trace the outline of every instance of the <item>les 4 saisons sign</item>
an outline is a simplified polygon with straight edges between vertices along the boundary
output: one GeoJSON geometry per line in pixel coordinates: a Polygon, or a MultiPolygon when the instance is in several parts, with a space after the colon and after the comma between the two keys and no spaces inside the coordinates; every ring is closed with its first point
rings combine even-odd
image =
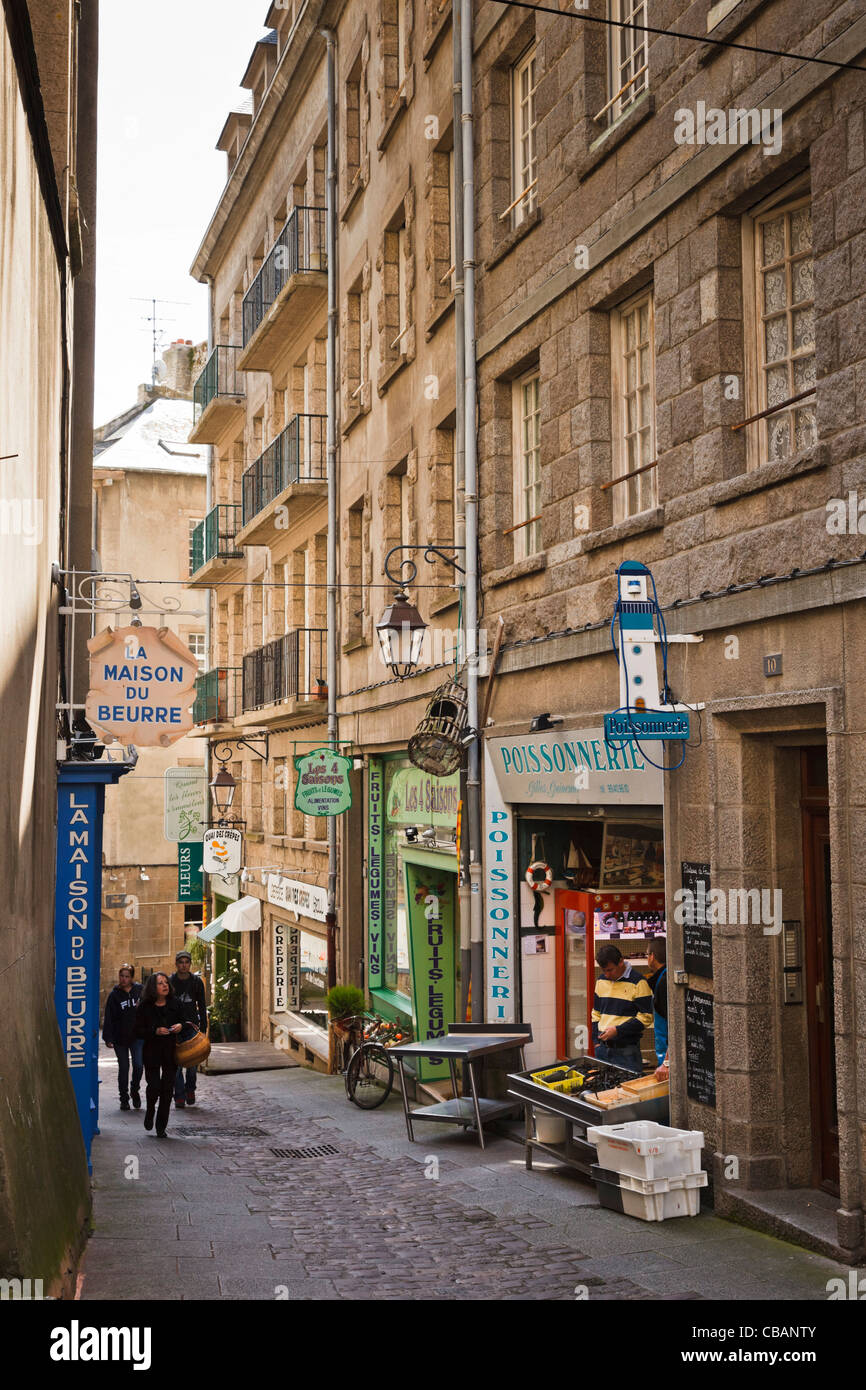
{"type": "Polygon", "coordinates": [[[195,657],[170,629],[131,626],[114,630],[109,628],[90,639],[87,644],[90,652],[90,687],[85,706],[87,720],[110,738],[140,746],[169,746],[193,728],[192,709],[198,665],[195,657]]]}
{"type": "Polygon", "coordinates": [[[350,779],[353,763],[352,758],[335,752],[329,748],[318,748],[309,753],[293,758],[297,775],[295,791],[295,808],[310,816],[331,816],[340,814],[349,809],[352,803],[350,779]]]}

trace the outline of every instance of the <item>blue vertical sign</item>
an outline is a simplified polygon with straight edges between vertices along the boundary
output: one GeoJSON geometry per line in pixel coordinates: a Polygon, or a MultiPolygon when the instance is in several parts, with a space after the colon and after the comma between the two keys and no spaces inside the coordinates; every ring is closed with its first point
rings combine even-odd
{"type": "Polygon", "coordinates": [[[74,1090],[88,1162],[92,1137],[98,1130],[98,1080],[102,838],[105,784],[114,782],[131,768],[122,764],[69,763],[59,767],[55,915],[55,1005],[65,1058],[74,1090]]]}

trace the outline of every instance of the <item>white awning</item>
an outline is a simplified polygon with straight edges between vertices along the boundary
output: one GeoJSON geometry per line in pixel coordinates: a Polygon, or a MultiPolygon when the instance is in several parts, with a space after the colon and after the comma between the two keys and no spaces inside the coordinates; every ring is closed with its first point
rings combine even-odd
{"type": "Polygon", "coordinates": [[[261,903],[258,898],[245,895],[229,905],[225,911],[199,933],[199,940],[212,941],[223,931],[252,931],[259,930],[261,926],[261,903]]]}

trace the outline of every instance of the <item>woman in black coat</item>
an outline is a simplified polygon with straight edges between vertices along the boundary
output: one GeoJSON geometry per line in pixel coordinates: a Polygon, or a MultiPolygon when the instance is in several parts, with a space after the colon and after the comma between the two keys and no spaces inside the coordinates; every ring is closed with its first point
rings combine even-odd
{"type": "Polygon", "coordinates": [[[155,1115],[157,1137],[165,1138],[176,1074],[175,1043],[187,1016],[187,1011],[174,995],[168,976],[158,971],[146,980],[136,1015],[136,1035],[144,1039],[143,1056],[146,1085],[146,1107],[144,1126],[148,1131],[153,1128],[155,1115]]]}

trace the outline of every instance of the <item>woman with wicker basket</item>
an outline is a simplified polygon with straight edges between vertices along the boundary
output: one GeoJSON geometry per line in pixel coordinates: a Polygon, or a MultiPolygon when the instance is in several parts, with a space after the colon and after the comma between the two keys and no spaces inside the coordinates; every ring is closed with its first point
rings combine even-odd
{"type": "Polygon", "coordinates": [[[146,1084],[146,1110],[144,1120],[144,1129],[151,1130],[156,1119],[156,1137],[165,1138],[177,1070],[175,1056],[175,1045],[185,1022],[190,1022],[189,1009],[176,998],[168,976],[158,971],[146,980],[136,1015],[136,1034],[144,1039],[143,1056],[146,1084]]]}

